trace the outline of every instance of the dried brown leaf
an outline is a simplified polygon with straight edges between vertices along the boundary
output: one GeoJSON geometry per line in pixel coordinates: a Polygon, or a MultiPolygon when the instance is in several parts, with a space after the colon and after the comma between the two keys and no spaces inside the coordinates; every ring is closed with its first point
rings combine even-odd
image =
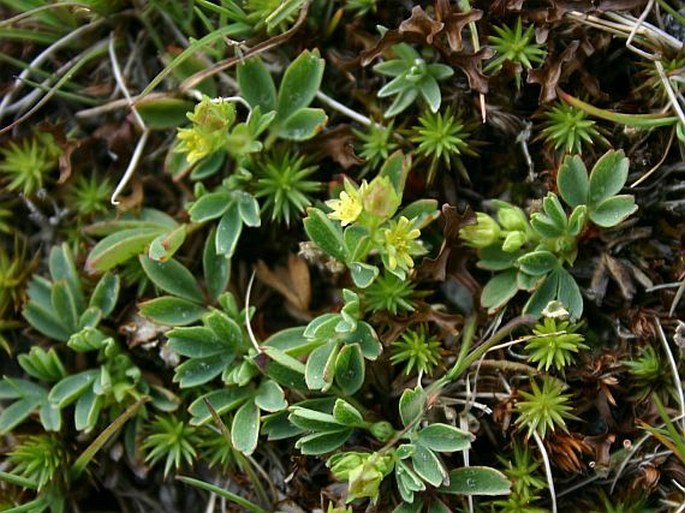
{"type": "Polygon", "coordinates": [[[316,138],[313,142],[313,150],[324,154],[329,157],[345,169],[363,164],[364,160],[359,157],[355,154],[354,143],[355,137],[349,125],[340,125],[316,138]]]}
{"type": "Polygon", "coordinates": [[[570,43],[559,56],[554,52],[549,53],[542,67],[538,69],[533,69],[528,72],[527,79],[527,83],[536,83],[541,85],[541,90],[539,100],[542,104],[553,100],[557,97],[556,88],[562,76],[564,65],[572,61],[580,45],[580,41],[576,40],[570,43]]]}
{"type": "Polygon", "coordinates": [[[399,27],[400,34],[415,34],[424,38],[427,44],[432,45],[436,35],[442,31],[445,25],[441,22],[437,21],[426,14],[422,7],[416,5],[412,10],[411,17],[406,20],[402,21],[399,27]]]}
{"type": "Polygon", "coordinates": [[[309,269],[305,261],[296,255],[290,253],[286,266],[278,266],[272,271],[261,259],[256,266],[256,272],[257,276],[261,281],[281,294],[291,306],[298,312],[305,315],[308,311],[311,300],[311,287],[309,269]]]}
{"type": "Polygon", "coordinates": [[[68,139],[65,132],[63,123],[54,124],[49,122],[43,122],[38,124],[37,128],[41,132],[49,133],[53,137],[54,141],[61,150],[58,160],[60,174],[56,184],[63,184],[70,178],[72,171],[71,154],[77,149],[82,146],[84,140],[68,139]]]}
{"type": "Polygon", "coordinates": [[[603,253],[602,258],[605,266],[611,276],[618,286],[622,296],[625,300],[630,301],[633,297],[636,291],[634,286],[629,268],[620,260],[613,257],[606,253],[603,253]]]}
{"type": "Polygon", "coordinates": [[[456,52],[461,51],[463,47],[462,31],[467,24],[477,21],[481,19],[483,15],[483,11],[474,9],[466,13],[453,13],[448,16],[445,21],[445,31],[450,49],[456,52]]]}
{"type": "Polygon", "coordinates": [[[469,54],[463,53],[454,53],[447,56],[447,60],[450,65],[458,67],[466,74],[470,88],[480,93],[484,94],[488,92],[488,78],[481,70],[480,63],[492,57],[495,53],[493,48],[485,47],[474,53],[469,54]]]}

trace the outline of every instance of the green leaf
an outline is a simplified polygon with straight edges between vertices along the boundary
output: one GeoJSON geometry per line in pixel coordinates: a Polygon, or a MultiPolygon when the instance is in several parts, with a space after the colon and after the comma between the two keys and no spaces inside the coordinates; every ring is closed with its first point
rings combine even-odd
{"type": "Polygon", "coordinates": [[[338,335],[335,329],[340,319],[340,314],[329,313],[325,313],[313,319],[305,328],[303,335],[306,338],[320,341],[324,341],[338,335]]]}
{"type": "Polygon", "coordinates": [[[296,11],[301,8],[305,1],[306,0],[282,0],[273,11],[269,14],[265,20],[267,28],[270,32],[281,24],[287,21],[288,17],[296,11]]]}
{"type": "Polygon", "coordinates": [[[252,454],[257,447],[260,425],[260,417],[259,410],[254,401],[248,400],[239,408],[234,417],[232,425],[231,436],[233,446],[239,451],[246,455],[252,454]]]}
{"type": "Polygon", "coordinates": [[[438,457],[429,449],[421,445],[416,445],[415,453],[410,457],[415,471],[420,477],[432,485],[436,487],[441,485],[448,475],[444,466],[438,457]]]}
{"type": "Polygon", "coordinates": [[[452,452],[469,448],[474,437],[468,431],[464,431],[450,425],[439,423],[434,423],[424,428],[419,432],[417,442],[425,447],[438,452],[452,452]]]}
{"type": "Polygon", "coordinates": [[[107,271],[127,261],[133,257],[138,255],[144,253],[146,248],[162,231],[158,228],[134,228],[123,230],[109,235],[97,243],[88,256],[85,265],[86,271],[90,273],[98,273],[107,271]]]}
{"type": "Polygon", "coordinates": [[[590,173],[589,184],[588,201],[591,211],[601,202],[617,194],[624,186],[628,176],[629,162],[622,151],[607,151],[597,162],[590,173]]]}
{"type": "Polygon", "coordinates": [[[241,95],[253,108],[259,106],[265,112],[276,110],[276,89],[270,73],[259,57],[254,57],[243,61],[237,67],[237,79],[239,86],[241,95]]]}
{"type": "Polygon", "coordinates": [[[39,347],[33,346],[28,354],[21,354],[16,357],[19,364],[26,373],[42,381],[51,382],[57,381],[68,375],[61,361],[54,348],[51,348],[47,351],[39,347]]]}
{"type": "Polygon", "coordinates": [[[449,474],[449,484],[440,488],[439,491],[443,493],[463,495],[484,495],[488,496],[501,495],[506,495],[510,493],[511,483],[502,472],[489,467],[463,467],[452,470],[449,474]]]}
{"type": "Polygon", "coordinates": [[[437,81],[435,78],[427,76],[418,85],[420,93],[428,105],[431,112],[435,113],[439,110],[441,102],[441,92],[437,81]]]}
{"type": "Polygon", "coordinates": [[[576,155],[574,156],[567,156],[564,160],[557,174],[557,185],[561,196],[569,206],[574,207],[587,203],[589,187],[589,181],[588,172],[580,156],[576,155]]]}
{"type": "Polygon", "coordinates": [[[188,101],[176,98],[166,97],[146,97],[136,102],[136,108],[138,112],[148,128],[159,130],[178,127],[186,122],[186,112],[192,111],[194,104],[188,101]]]}
{"type": "Polygon", "coordinates": [[[424,390],[420,388],[414,389],[405,389],[402,394],[399,401],[399,411],[403,426],[407,427],[414,421],[423,414],[427,398],[424,390]]]}
{"type": "Polygon", "coordinates": [[[101,310],[98,307],[90,306],[80,315],[78,323],[78,329],[88,328],[92,328],[98,325],[102,319],[103,315],[101,310]]]}
{"type": "Polygon", "coordinates": [[[310,341],[304,337],[305,326],[296,326],[296,327],[288,328],[278,331],[265,340],[262,344],[266,351],[269,347],[279,350],[279,352],[286,353],[290,356],[298,357],[308,353],[310,341]],[[303,352],[299,352],[303,348],[303,352]]]}
{"type": "Polygon", "coordinates": [[[351,395],[357,392],[363,384],[365,375],[365,370],[364,359],[359,343],[347,344],[343,346],[338,355],[335,362],[335,382],[340,388],[345,395],[351,395]]]}
{"type": "Polygon", "coordinates": [[[574,278],[567,270],[562,268],[558,271],[559,277],[557,299],[563,303],[572,319],[578,319],[581,317],[583,310],[583,299],[579,288],[574,278]]]}
{"type": "Polygon", "coordinates": [[[422,513],[424,502],[418,501],[412,503],[404,502],[397,506],[391,513],[422,513]]]}
{"type": "Polygon", "coordinates": [[[372,242],[367,228],[356,223],[345,228],[343,232],[343,237],[345,245],[345,251],[350,261],[357,261],[361,262],[366,259],[371,248],[372,242]]]}
{"type": "Polygon", "coordinates": [[[95,427],[102,405],[102,396],[97,395],[91,390],[87,390],[84,394],[80,396],[76,403],[74,415],[75,423],[75,427],[77,431],[89,432],[95,427]]]}
{"type": "Polygon", "coordinates": [[[593,223],[602,227],[612,227],[618,225],[631,215],[636,212],[638,208],[635,202],[634,196],[630,195],[617,195],[609,198],[603,201],[591,210],[589,216],[593,223]]]}
{"type": "Polygon", "coordinates": [[[310,239],[316,244],[325,252],[342,262],[345,261],[347,256],[341,227],[328,218],[324,212],[316,208],[308,208],[308,215],[304,220],[304,224],[305,230],[310,239]]]}
{"type": "Polygon", "coordinates": [[[0,415],[0,434],[3,435],[11,431],[28,417],[32,413],[36,410],[43,400],[41,397],[35,396],[27,396],[5,408],[0,415]]]}
{"type": "Polygon", "coordinates": [[[343,427],[335,418],[332,414],[327,413],[299,406],[294,406],[289,408],[290,413],[289,420],[296,426],[301,429],[308,431],[338,431],[343,427]]]}
{"type": "Polygon", "coordinates": [[[216,248],[216,229],[212,228],[206,239],[203,251],[203,267],[205,286],[210,295],[216,300],[227,288],[230,276],[230,259],[222,254],[218,254],[216,248]]]}
{"type": "Polygon", "coordinates": [[[172,326],[182,326],[190,324],[199,320],[205,311],[204,307],[194,302],[174,296],[163,296],[139,304],[139,310],[140,314],[151,319],[155,322],[172,326]]]}
{"type": "Polygon", "coordinates": [[[479,259],[477,263],[477,267],[492,271],[500,271],[512,268],[520,254],[519,252],[506,252],[502,250],[499,244],[495,244],[479,250],[479,259]]]}
{"type": "Polygon", "coordinates": [[[53,283],[51,294],[51,300],[53,311],[67,330],[73,333],[78,330],[79,313],[77,309],[76,301],[68,284],[64,280],[53,283]]]}
{"type": "Polygon", "coordinates": [[[32,327],[49,338],[60,341],[65,342],[69,339],[71,332],[65,327],[60,319],[56,317],[52,310],[46,310],[41,306],[31,300],[26,306],[22,312],[23,317],[27,320],[32,327]]]}
{"type": "MultiPolygon", "coordinates": [[[[35,480],[22,477],[18,475],[12,473],[8,473],[0,471],[0,481],[3,481],[13,485],[32,490],[38,489],[38,484],[35,480]]],[[[34,501],[31,501],[32,505],[35,507],[34,501]]],[[[2,511],[7,512],[7,508],[2,511]]],[[[31,511],[29,508],[25,511],[31,511]]]]}
{"type": "Polygon", "coordinates": [[[410,154],[405,155],[401,150],[397,150],[389,156],[387,160],[385,160],[379,172],[379,176],[384,176],[388,178],[399,198],[401,198],[403,193],[407,177],[412,165],[412,159],[410,154]]]}
{"type": "Polygon", "coordinates": [[[139,258],[142,268],[149,279],[158,287],[163,291],[188,300],[200,303],[203,301],[203,296],[199,286],[193,274],[184,266],[174,259],[164,262],[157,262],[144,255],[140,255],[139,258]]]}
{"type": "MultiPolygon", "coordinates": [[[[226,159],[227,153],[222,150],[214,152],[199,160],[193,167],[189,178],[194,181],[201,181],[215,175],[222,167],[226,159]]],[[[188,163],[184,154],[182,153],[174,153],[174,155],[180,155],[182,166],[180,173],[184,173],[187,169],[188,163]]]]}
{"type": "Polygon", "coordinates": [[[254,196],[243,191],[239,191],[237,192],[239,212],[244,224],[250,227],[258,227],[261,225],[260,210],[259,204],[254,196]]]}
{"type": "Polygon", "coordinates": [[[338,342],[334,341],[330,341],[315,349],[310,355],[305,366],[305,378],[307,386],[311,390],[327,390],[332,384],[334,376],[334,368],[339,346],[338,342]]]}
{"type": "Polygon", "coordinates": [[[227,351],[237,351],[243,344],[243,334],[241,329],[238,324],[224,313],[214,309],[203,317],[203,321],[207,327],[209,327],[227,351]]]}
{"type": "Polygon", "coordinates": [[[562,231],[566,229],[568,222],[565,212],[556,194],[550,192],[543,200],[543,209],[555,226],[562,231]]]}
{"type": "Polygon", "coordinates": [[[222,216],[231,203],[231,196],[229,192],[225,191],[219,191],[210,193],[203,195],[193,203],[193,204],[188,210],[189,215],[192,222],[197,223],[204,222],[222,216]]]}
{"type": "Polygon", "coordinates": [[[264,374],[286,388],[298,390],[307,390],[307,386],[304,378],[305,370],[305,366],[302,362],[275,348],[264,347],[264,352],[269,358],[262,370],[264,374]]]}
{"type": "Polygon", "coordinates": [[[161,234],[154,239],[150,244],[148,252],[149,258],[155,261],[164,262],[168,261],[178,250],[186,239],[186,225],[184,224],[177,227],[170,232],[161,234]]]}
{"type": "Polygon", "coordinates": [[[254,400],[256,406],[265,411],[273,413],[284,409],[288,406],[285,398],[283,389],[275,382],[270,380],[266,380],[261,383],[257,390],[254,400]]]}
{"type": "Polygon", "coordinates": [[[45,310],[52,311],[51,296],[52,283],[48,280],[38,275],[34,275],[27,285],[27,293],[31,303],[35,304],[45,310]]]}
{"type": "Polygon", "coordinates": [[[544,239],[560,237],[564,234],[564,228],[557,225],[551,218],[540,212],[532,214],[530,223],[532,228],[536,231],[539,236],[544,239]]]}
{"type": "Polygon", "coordinates": [[[521,271],[534,276],[541,276],[548,273],[554,269],[559,267],[559,262],[557,257],[549,251],[545,250],[538,250],[525,254],[518,258],[517,262],[521,271]]]}
{"type": "Polygon", "coordinates": [[[54,405],[60,408],[64,408],[73,402],[85,392],[93,383],[98,376],[99,371],[95,370],[88,370],[67,377],[59,381],[51,390],[48,395],[48,400],[54,405]]]}
{"type": "Polygon", "coordinates": [[[61,428],[61,412],[59,408],[51,404],[46,400],[43,404],[39,412],[40,420],[43,427],[46,431],[58,432],[61,428]]]}
{"type": "Polygon", "coordinates": [[[518,291],[517,282],[517,269],[510,269],[497,274],[492,278],[488,282],[483,289],[481,297],[481,304],[491,312],[496,310],[503,306],[507,303],[515,296],[518,291]]]}
{"type": "Polygon", "coordinates": [[[345,342],[349,344],[354,343],[358,343],[365,359],[375,361],[382,351],[382,346],[375,331],[371,325],[363,321],[357,323],[357,327],[355,331],[349,334],[344,337],[345,342]]]}
{"type": "Polygon", "coordinates": [[[251,393],[249,389],[235,387],[216,390],[204,395],[192,402],[188,410],[192,417],[190,424],[196,426],[201,426],[212,420],[212,415],[206,404],[208,401],[218,415],[222,415],[236,408],[249,397],[251,393]]]}
{"type": "Polygon", "coordinates": [[[333,416],[339,424],[351,427],[360,427],[364,424],[364,420],[360,412],[350,404],[342,399],[337,399],[334,405],[333,412],[333,416]]]}
{"type": "Polygon", "coordinates": [[[286,439],[303,434],[304,431],[290,423],[288,419],[288,412],[284,410],[276,413],[263,416],[262,433],[267,435],[267,439],[270,441],[286,439]]]}
{"type": "Polygon", "coordinates": [[[323,130],[328,120],[328,117],[323,109],[317,108],[302,108],[295,112],[278,126],[278,134],[281,138],[294,141],[304,141],[312,138],[323,130]]]}
{"type": "Polygon", "coordinates": [[[113,339],[107,336],[98,329],[90,327],[82,328],[79,332],[72,334],[66,345],[74,351],[79,352],[98,351],[113,343],[113,339]]]}
{"type": "Polygon", "coordinates": [[[231,257],[234,254],[243,226],[238,205],[232,202],[221,218],[216,231],[216,247],[217,253],[222,254],[227,257],[231,257]]]}
{"type": "Polygon", "coordinates": [[[31,396],[35,396],[43,398],[47,398],[47,392],[43,387],[25,379],[12,378],[5,376],[0,382],[0,399],[17,399],[31,396]]]}
{"type": "Polygon", "coordinates": [[[277,115],[275,123],[279,124],[292,116],[296,111],[309,106],[319,89],[323,75],[325,62],[320,56],[317,49],[313,51],[305,50],[297,57],[287,69],[279,87],[277,102],[277,115]]]}
{"type": "Polygon", "coordinates": [[[331,452],[343,445],[348,440],[352,433],[351,427],[337,431],[332,431],[321,433],[313,433],[303,437],[298,440],[295,445],[304,455],[319,455],[331,452]]]}
{"type": "Polygon", "coordinates": [[[212,330],[206,327],[197,326],[191,327],[182,327],[173,329],[167,332],[168,341],[167,346],[172,350],[184,356],[192,358],[202,358],[219,354],[226,351],[226,345],[216,336],[212,330]]]}
{"type": "Polygon", "coordinates": [[[412,202],[398,213],[398,216],[403,216],[410,220],[414,219],[414,226],[419,229],[423,228],[440,216],[438,209],[438,204],[437,200],[431,199],[421,199],[412,202]]]}
{"type": "Polygon", "coordinates": [[[559,271],[550,273],[531,296],[524,307],[523,312],[534,316],[539,317],[544,309],[550,301],[554,300],[557,294],[559,279],[559,271]]]}
{"type": "Polygon", "coordinates": [[[139,216],[135,217],[130,214],[124,214],[119,218],[110,219],[94,223],[84,228],[84,231],[88,234],[98,236],[107,236],[124,230],[145,228],[158,230],[160,232],[166,232],[174,229],[177,225],[176,221],[169,215],[161,211],[148,208],[143,208],[139,216]]]}
{"type": "Polygon", "coordinates": [[[65,242],[60,246],[54,246],[50,252],[49,263],[50,274],[54,283],[63,280],[67,283],[76,306],[77,310],[85,309],[85,305],[81,288],[78,272],[75,266],[73,256],[67,244],[65,242]]]}
{"type": "MultiPolygon", "coordinates": [[[[391,105],[386,111],[384,115],[386,119],[394,116],[402,112],[412,104],[418,95],[418,90],[412,87],[410,88],[403,88],[395,98],[395,99],[391,105]]],[[[378,92],[379,98],[381,91],[385,91],[385,87],[378,92]]]]}
{"type": "Polygon", "coordinates": [[[575,207],[571,214],[569,218],[568,229],[568,233],[572,236],[577,237],[581,232],[584,226],[587,219],[587,206],[583,205],[578,205],[580,206],[575,207]]]}
{"type": "Polygon", "coordinates": [[[123,425],[127,421],[136,414],[139,408],[149,400],[149,397],[143,397],[130,406],[99,434],[77,459],[71,467],[71,478],[78,478],[85,468],[95,455],[114,435],[123,425]]]}
{"type": "Polygon", "coordinates": [[[217,377],[234,360],[235,355],[230,355],[221,354],[200,358],[193,358],[184,362],[177,366],[173,381],[179,383],[180,388],[189,388],[201,385],[206,383],[217,377]]]}
{"type": "Polygon", "coordinates": [[[102,316],[106,317],[112,313],[118,299],[120,287],[120,281],[119,276],[108,271],[99,280],[92,294],[89,302],[89,306],[98,308],[102,312],[102,316]]]}
{"type": "Polygon", "coordinates": [[[531,275],[519,270],[517,274],[517,286],[519,290],[533,291],[541,281],[541,277],[531,275]]]}

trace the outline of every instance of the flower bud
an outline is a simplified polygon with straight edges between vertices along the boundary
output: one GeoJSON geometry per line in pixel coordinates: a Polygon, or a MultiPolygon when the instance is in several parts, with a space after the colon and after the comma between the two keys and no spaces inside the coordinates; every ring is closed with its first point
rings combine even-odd
{"type": "Polygon", "coordinates": [[[501,230],[496,221],[490,216],[479,211],[476,215],[476,225],[469,225],[462,228],[459,233],[461,238],[470,246],[477,248],[484,248],[496,242],[499,238],[501,230]]]}
{"type": "Polygon", "coordinates": [[[505,230],[514,231],[524,231],[527,229],[528,223],[525,213],[519,208],[504,202],[497,202],[500,206],[497,212],[497,218],[500,224],[505,230]]]}
{"type": "Polygon", "coordinates": [[[527,241],[527,238],[525,233],[521,231],[511,231],[506,236],[502,246],[502,250],[506,252],[514,252],[521,248],[527,241]]]}
{"type": "Polygon", "coordinates": [[[368,453],[354,452],[347,452],[334,455],[328,460],[327,465],[335,477],[340,480],[347,480],[351,471],[354,469],[363,465],[366,458],[368,458],[368,453]]]}
{"type": "Polygon", "coordinates": [[[349,473],[348,498],[347,502],[363,497],[370,497],[374,503],[377,498],[380,485],[385,476],[392,470],[392,458],[389,456],[380,456],[374,453],[367,458],[363,465],[357,467],[349,473]]]}
{"type": "Polygon", "coordinates": [[[370,431],[375,438],[382,442],[386,442],[388,440],[394,435],[396,431],[389,422],[385,421],[380,421],[375,423],[371,425],[370,431]]]}
{"type": "Polygon", "coordinates": [[[381,220],[389,219],[395,213],[401,202],[401,200],[391,182],[387,176],[378,176],[367,185],[361,189],[364,212],[381,220]]]}

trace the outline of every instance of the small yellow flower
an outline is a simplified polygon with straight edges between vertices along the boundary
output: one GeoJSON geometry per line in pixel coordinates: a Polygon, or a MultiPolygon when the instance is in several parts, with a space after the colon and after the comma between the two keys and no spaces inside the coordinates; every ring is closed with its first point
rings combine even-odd
{"type": "Polygon", "coordinates": [[[215,101],[206,96],[197,104],[193,112],[187,114],[188,119],[193,123],[191,128],[179,128],[177,135],[179,142],[176,151],[186,153],[186,159],[191,164],[223,148],[229,142],[229,130],[235,120],[235,108],[234,104],[222,99],[215,101]]]}
{"type": "Polygon", "coordinates": [[[405,270],[413,268],[414,264],[412,256],[424,254],[426,251],[420,241],[416,240],[421,236],[420,230],[414,227],[413,223],[403,216],[401,216],[398,221],[393,223],[391,228],[386,228],[383,233],[385,250],[387,257],[387,266],[389,270],[394,270],[398,267],[405,270]]]}
{"type": "Polygon", "coordinates": [[[340,221],[342,226],[348,225],[357,220],[363,209],[361,195],[359,191],[352,182],[345,178],[344,186],[345,190],[340,193],[339,199],[332,199],[325,202],[327,206],[334,210],[327,215],[331,219],[340,221]]]}

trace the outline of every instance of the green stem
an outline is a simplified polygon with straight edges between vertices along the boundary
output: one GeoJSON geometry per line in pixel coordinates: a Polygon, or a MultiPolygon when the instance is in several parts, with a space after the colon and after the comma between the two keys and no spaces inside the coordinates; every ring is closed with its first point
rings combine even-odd
{"type": "Polygon", "coordinates": [[[230,501],[242,507],[247,511],[250,511],[254,513],[268,513],[267,511],[250,501],[240,496],[229,491],[209,483],[189,477],[183,476],[178,476],[177,479],[182,482],[213,493],[230,501]]]}
{"type": "Polygon", "coordinates": [[[616,123],[637,128],[654,128],[675,125],[678,121],[678,117],[670,116],[666,116],[663,114],[628,114],[615,112],[599,108],[585,102],[557,88],[558,96],[568,104],[593,116],[616,123]]]}
{"type": "Polygon", "coordinates": [[[0,481],[4,481],[17,486],[28,489],[36,489],[39,487],[35,481],[10,473],[0,471],[0,481]]]}
{"type": "Polygon", "coordinates": [[[685,25],[685,17],[681,14],[664,0],[657,0],[660,6],[668,13],[677,21],[682,25],[685,25]]]}
{"type": "Polygon", "coordinates": [[[469,367],[483,356],[493,347],[498,344],[507,336],[516,329],[522,326],[532,325],[535,321],[535,317],[528,315],[523,315],[512,320],[503,327],[489,339],[474,350],[464,358],[458,360],[450,371],[442,378],[431,385],[430,387],[441,388],[448,383],[456,379],[469,367]]]}

